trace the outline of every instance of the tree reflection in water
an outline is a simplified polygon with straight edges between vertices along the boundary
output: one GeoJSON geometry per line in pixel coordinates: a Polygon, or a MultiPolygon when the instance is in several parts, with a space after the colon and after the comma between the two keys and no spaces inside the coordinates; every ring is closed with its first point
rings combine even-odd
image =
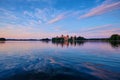
{"type": "Polygon", "coordinates": [[[117,48],[120,47],[120,41],[109,41],[109,42],[113,48],[117,48]]]}
{"type": "Polygon", "coordinates": [[[60,45],[61,47],[68,46],[66,47],[73,46],[78,46],[79,44],[79,46],[84,44],[86,41],[82,40],[83,41],[52,41],[52,43],[58,46],[60,45]]]}
{"type": "Polygon", "coordinates": [[[69,47],[70,46],[82,46],[84,43],[89,42],[99,42],[103,43],[101,42],[109,43],[113,48],[117,48],[120,47],[120,41],[96,41],[98,40],[94,41],[80,40],[82,41],[59,41],[61,42],[57,41],[58,42],[52,41],[52,43],[58,46],[64,47],[65,46],[69,47]]]}
{"type": "MultiPolygon", "coordinates": [[[[73,47],[78,46],[82,46],[84,43],[89,42],[101,42],[102,43],[103,42],[108,43],[112,46],[111,47],[115,48],[119,48],[120,46],[120,41],[96,41],[98,40],[94,41],[92,41],[88,40],[90,41],[86,40],[74,41],[52,41],[48,40],[50,41],[41,41],[44,43],[48,43],[49,45],[49,42],[52,42],[52,44],[63,47],[75,46],[73,47]]],[[[3,44],[7,41],[0,41],[0,44],[3,44]]]]}
{"type": "Polygon", "coordinates": [[[0,41],[0,44],[5,43],[5,41],[0,41]]]}

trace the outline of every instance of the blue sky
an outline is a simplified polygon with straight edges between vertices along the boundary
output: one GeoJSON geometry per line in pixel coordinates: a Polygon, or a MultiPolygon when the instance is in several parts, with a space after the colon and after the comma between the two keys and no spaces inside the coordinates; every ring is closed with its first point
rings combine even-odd
{"type": "Polygon", "coordinates": [[[66,35],[74,36],[75,35],[80,36],[78,35],[83,36],[87,38],[97,38],[108,37],[113,34],[120,34],[120,0],[0,0],[0,37],[11,38],[46,38],[46,37],[50,38],[55,36],[59,36],[63,34],[66,35]]]}

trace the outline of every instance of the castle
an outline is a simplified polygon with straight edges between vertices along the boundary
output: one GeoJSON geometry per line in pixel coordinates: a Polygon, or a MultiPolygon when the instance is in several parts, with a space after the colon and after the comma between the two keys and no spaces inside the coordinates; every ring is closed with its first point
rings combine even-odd
{"type": "Polygon", "coordinates": [[[60,36],[62,37],[59,37],[64,39],[64,41],[68,41],[69,39],[69,35],[66,36],[62,35],[60,36]]]}

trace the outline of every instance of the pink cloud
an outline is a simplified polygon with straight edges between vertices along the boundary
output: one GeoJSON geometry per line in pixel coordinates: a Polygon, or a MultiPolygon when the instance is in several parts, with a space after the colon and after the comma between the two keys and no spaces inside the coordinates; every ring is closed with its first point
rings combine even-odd
{"type": "MultiPolygon", "coordinates": [[[[0,37],[10,38],[23,39],[24,38],[25,39],[34,38],[38,39],[43,38],[49,38],[54,37],[58,35],[64,34],[67,33],[63,30],[59,32],[59,31],[54,32],[50,33],[52,32],[48,32],[43,29],[34,28],[30,26],[20,25],[6,24],[4,27],[0,27],[0,37]]],[[[58,31],[60,28],[61,27],[58,27],[58,31]]]]}
{"type": "Polygon", "coordinates": [[[107,29],[113,27],[113,25],[111,24],[107,24],[105,25],[94,27],[89,28],[85,31],[94,31],[97,30],[95,31],[107,29]]]}
{"type": "Polygon", "coordinates": [[[107,24],[103,25],[92,27],[94,26],[92,26],[86,29],[86,28],[79,29],[81,30],[79,32],[85,33],[83,32],[87,33],[96,32],[98,32],[98,31],[110,29],[114,27],[114,25],[112,24],[107,24]]]}
{"type": "Polygon", "coordinates": [[[82,28],[77,32],[70,32],[69,34],[74,36],[74,35],[86,37],[84,38],[105,38],[109,37],[113,34],[120,34],[120,28],[116,26],[119,26],[115,24],[104,24],[106,25],[102,25],[94,27],[89,28],[85,29],[87,28],[82,28]]]}
{"type": "Polygon", "coordinates": [[[92,9],[87,13],[79,17],[82,18],[86,18],[94,16],[101,15],[101,14],[109,12],[116,9],[120,9],[120,0],[119,2],[111,3],[112,4],[107,4],[103,3],[103,4],[97,7],[92,9]]]}
{"type": "Polygon", "coordinates": [[[54,18],[49,21],[48,20],[48,24],[52,24],[61,20],[65,18],[65,14],[62,14],[58,15],[58,16],[54,18]]]}
{"type": "Polygon", "coordinates": [[[96,32],[92,32],[88,34],[86,34],[86,36],[91,38],[92,37],[98,38],[98,37],[102,38],[103,37],[109,37],[113,34],[120,34],[120,28],[112,28],[114,29],[103,30],[105,29],[101,30],[100,30],[96,32]]]}

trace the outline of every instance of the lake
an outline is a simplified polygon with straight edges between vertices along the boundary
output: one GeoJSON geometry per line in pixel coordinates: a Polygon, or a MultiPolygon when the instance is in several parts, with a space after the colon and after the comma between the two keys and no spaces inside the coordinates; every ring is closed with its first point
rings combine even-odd
{"type": "Polygon", "coordinates": [[[61,43],[50,42],[40,41],[7,41],[5,42],[0,42],[0,80],[120,80],[120,44],[114,43],[95,41],[85,42],[67,43],[69,42],[61,43]]]}

